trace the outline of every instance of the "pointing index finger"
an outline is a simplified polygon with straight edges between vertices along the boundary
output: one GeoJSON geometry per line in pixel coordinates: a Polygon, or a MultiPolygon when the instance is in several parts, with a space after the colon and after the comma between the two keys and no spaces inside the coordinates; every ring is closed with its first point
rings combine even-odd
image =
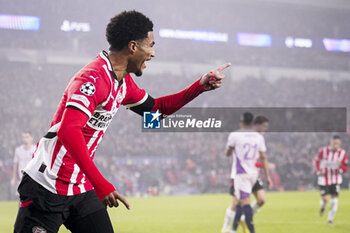
{"type": "Polygon", "coordinates": [[[117,200],[118,198],[124,205],[127,209],[130,209],[130,205],[126,199],[122,196],[118,194],[117,196],[117,200]]]}
{"type": "Polygon", "coordinates": [[[221,72],[228,67],[231,66],[231,63],[226,63],[222,65],[215,70],[220,73],[221,72]]]}

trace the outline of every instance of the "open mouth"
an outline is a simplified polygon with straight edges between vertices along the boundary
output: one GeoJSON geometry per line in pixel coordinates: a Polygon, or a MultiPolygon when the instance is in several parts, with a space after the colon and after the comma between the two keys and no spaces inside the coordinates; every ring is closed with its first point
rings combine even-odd
{"type": "Polygon", "coordinates": [[[146,65],[146,62],[150,61],[152,59],[150,58],[148,59],[147,59],[143,62],[142,67],[144,70],[147,66],[146,65]]]}

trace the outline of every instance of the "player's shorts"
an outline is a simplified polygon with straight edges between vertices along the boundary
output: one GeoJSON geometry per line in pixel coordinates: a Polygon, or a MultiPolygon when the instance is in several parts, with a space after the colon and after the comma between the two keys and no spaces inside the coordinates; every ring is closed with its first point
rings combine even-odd
{"type": "Polygon", "coordinates": [[[329,185],[323,186],[324,185],[319,185],[320,191],[320,193],[322,196],[327,195],[334,195],[338,196],[340,189],[340,185],[338,184],[331,184],[333,185],[329,185]]]}
{"type": "Polygon", "coordinates": [[[35,181],[29,176],[29,175],[25,174],[24,175],[18,189],[20,196],[20,206],[14,228],[14,233],[27,233],[31,232],[36,233],[56,233],[63,223],[67,228],[73,232],[82,233],[97,233],[102,232],[113,233],[113,229],[107,212],[106,208],[98,198],[93,190],[80,194],[72,196],[66,196],[54,194],[47,190],[35,181]]]}
{"type": "MultiPolygon", "coordinates": [[[[265,188],[263,186],[263,181],[259,178],[258,178],[252,189],[252,192],[256,192],[265,188]]],[[[235,196],[235,192],[234,179],[231,179],[230,182],[229,193],[231,196],[235,196]]]]}
{"type": "Polygon", "coordinates": [[[259,177],[253,187],[252,192],[256,192],[260,190],[264,189],[263,184],[263,182],[259,177]]]}
{"type": "Polygon", "coordinates": [[[235,196],[239,199],[246,198],[250,197],[251,192],[252,194],[252,189],[254,185],[257,180],[257,174],[238,174],[240,175],[236,175],[235,180],[235,196]]]}

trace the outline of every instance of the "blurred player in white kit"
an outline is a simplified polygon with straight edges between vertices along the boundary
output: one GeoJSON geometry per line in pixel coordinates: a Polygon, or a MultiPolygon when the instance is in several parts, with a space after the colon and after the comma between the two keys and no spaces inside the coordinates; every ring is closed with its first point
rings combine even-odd
{"type": "Polygon", "coordinates": [[[22,140],[23,144],[16,148],[15,151],[13,162],[13,172],[11,181],[11,185],[17,189],[22,177],[22,171],[27,164],[29,163],[32,158],[33,153],[35,149],[35,145],[33,143],[33,138],[32,134],[28,131],[26,131],[22,133],[22,140]]]}
{"type": "Polygon", "coordinates": [[[230,134],[228,139],[226,155],[228,156],[233,153],[233,163],[232,167],[231,178],[234,179],[234,195],[232,207],[236,206],[236,213],[231,209],[230,217],[234,218],[233,231],[226,229],[222,229],[222,232],[236,232],[241,216],[245,214],[245,221],[250,232],[251,233],[255,233],[253,222],[253,210],[250,204],[250,195],[252,192],[253,187],[257,181],[258,175],[258,169],[256,166],[257,159],[260,158],[269,184],[270,180],[267,166],[266,155],[266,145],[263,136],[253,128],[253,114],[246,112],[241,118],[241,129],[230,134]]]}

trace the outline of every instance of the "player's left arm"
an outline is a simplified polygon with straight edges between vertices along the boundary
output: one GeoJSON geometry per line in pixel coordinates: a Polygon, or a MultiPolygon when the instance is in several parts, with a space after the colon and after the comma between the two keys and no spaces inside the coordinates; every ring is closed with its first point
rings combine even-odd
{"type": "Polygon", "coordinates": [[[13,187],[16,183],[17,178],[18,174],[18,169],[19,165],[18,162],[19,164],[18,157],[18,152],[16,148],[14,159],[13,162],[13,170],[12,175],[11,184],[13,187]]]}
{"type": "Polygon", "coordinates": [[[343,172],[347,172],[348,168],[348,162],[347,153],[345,152],[344,156],[340,163],[340,168],[343,172]]]}
{"type": "Polygon", "coordinates": [[[230,134],[227,141],[226,146],[225,155],[228,157],[232,155],[235,148],[235,144],[236,142],[235,137],[235,133],[230,133],[230,134]]]}
{"type": "Polygon", "coordinates": [[[259,148],[259,154],[262,166],[263,169],[266,177],[266,181],[270,189],[271,187],[272,189],[272,181],[269,172],[268,162],[266,152],[267,151],[264,137],[260,135],[259,148]]]}
{"type": "MultiPolygon", "coordinates": [[[[212,90],[221,87],[222,79],[226,76],[221,73],[224,69],[230,66],[230,63],[226,63],[211,72],[205,74],[198,80],[188,87],[181,91],[175,94],[170,95],[157,98],[154,98],[149,95],[145,95],[138,101],[132,101],[136,103],[130,103],[129,98],[128,98],[122,103],[128,108],[142,116],[144,111],[155,111],[159,110],[163,118],[175,112],[188,103],[203,92],[212,90]]],[[[138,87],[134,83],[134,91],[139,92],[138,87]]]]}
{"type": "Polygon", "coordinates": [[[269,172],[268,162],[266,154],[266,152],[260,151],[259,152],[260,158],[262,166],[263,169],[265,174],[267,183],[270,189],[271,187],[272,189],[272,182],[269,172]]]}
{"type": "Polygon", "coordinates": [[[234,150],[234,147],[227,147],[225,153],[226,156],[228,157],[232,155],[234,150]]]}

